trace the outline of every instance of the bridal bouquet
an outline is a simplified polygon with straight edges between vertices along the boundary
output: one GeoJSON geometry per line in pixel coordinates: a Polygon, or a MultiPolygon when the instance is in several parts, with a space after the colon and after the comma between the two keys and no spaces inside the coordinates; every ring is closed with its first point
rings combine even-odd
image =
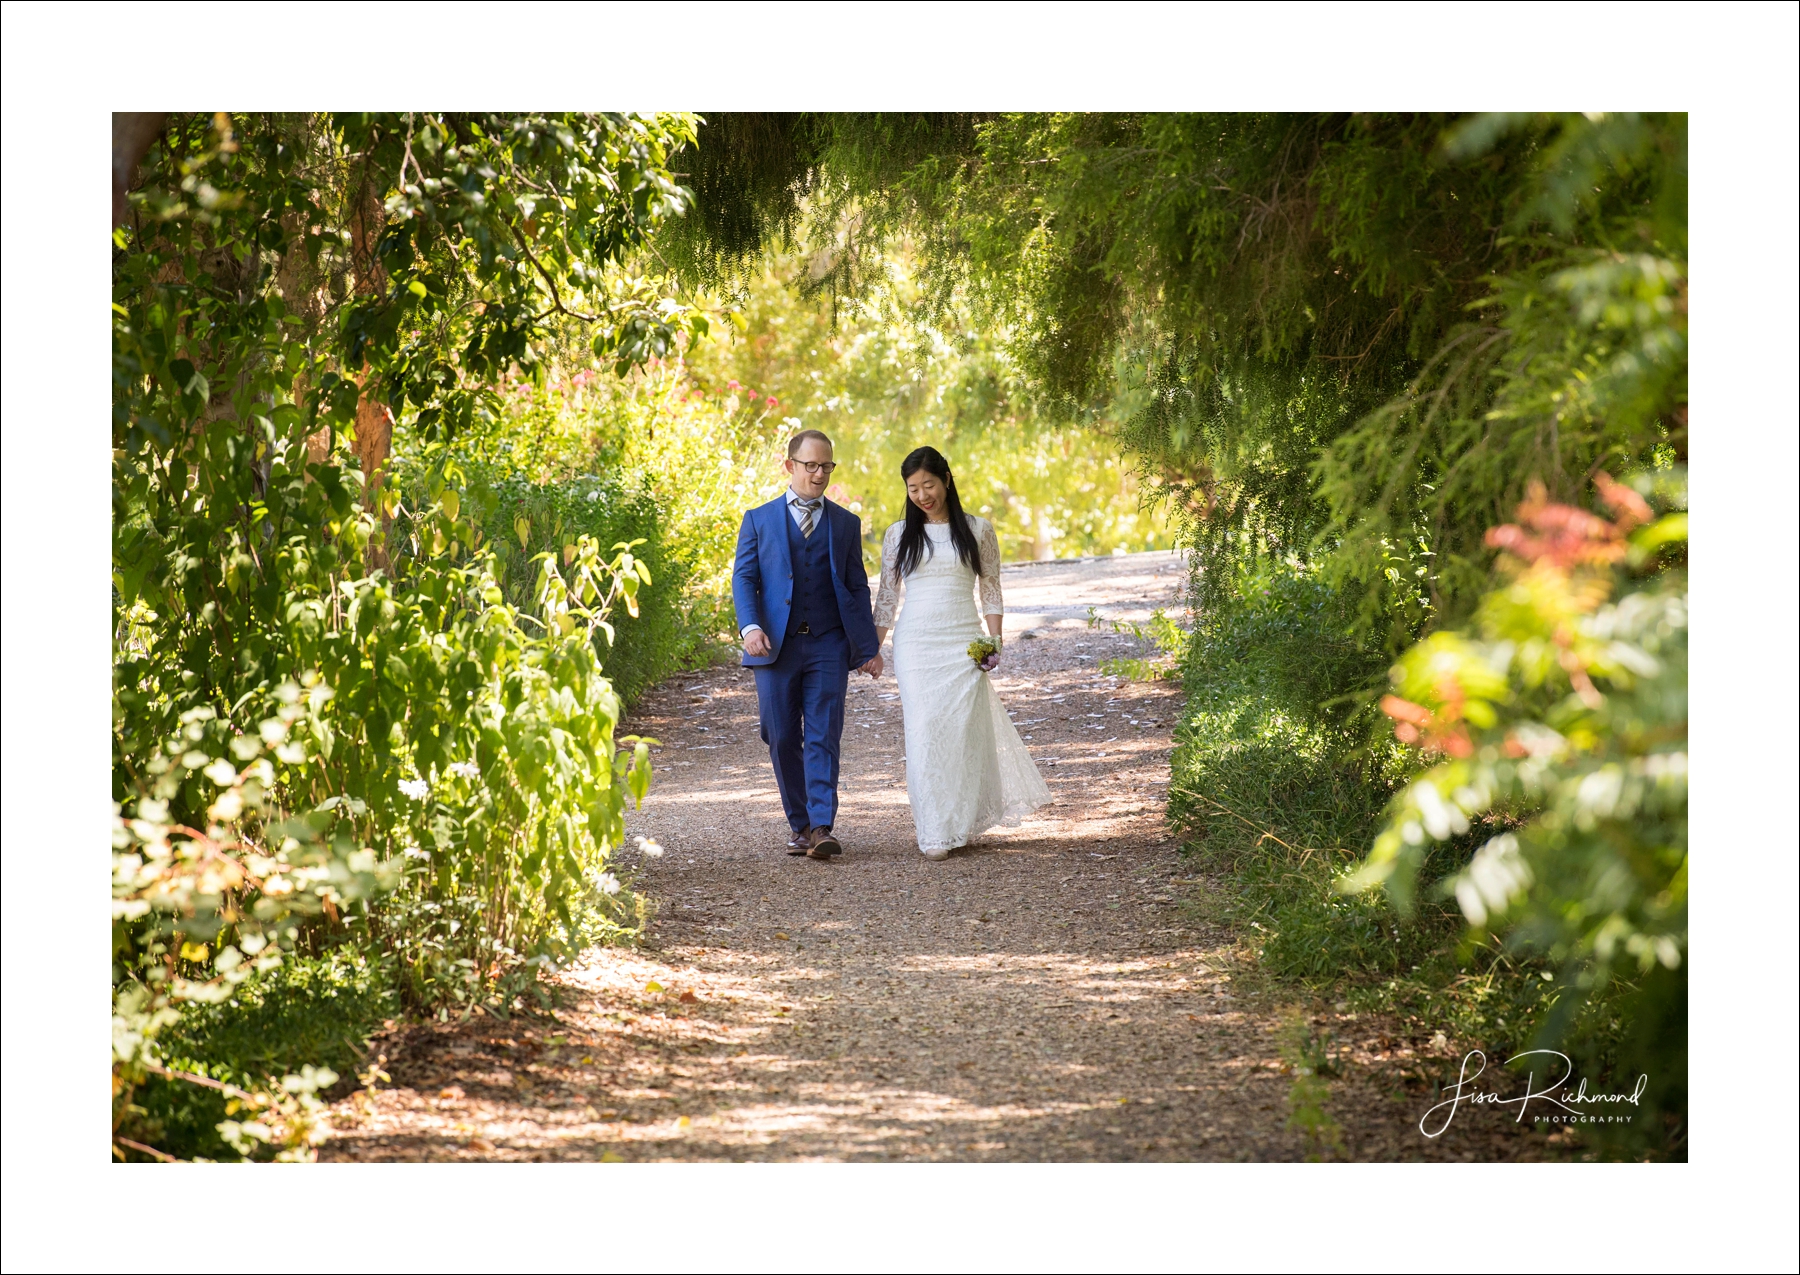
{"type": "Polygon", "coordinates": [[[968,656],[978,665],[984,665],[985,661],[999,653],[1000,648],[998,643],[989,638],[981,638],[971,643],[967,649],[968,656]]]}

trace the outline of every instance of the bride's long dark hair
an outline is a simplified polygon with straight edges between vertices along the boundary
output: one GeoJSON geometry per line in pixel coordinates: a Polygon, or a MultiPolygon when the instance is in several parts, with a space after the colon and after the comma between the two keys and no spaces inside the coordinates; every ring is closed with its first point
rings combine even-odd
{"type": "MultiPolygon", "coordinates": [[[[941,453],[931,446],[921,446],[907,455],[899,468],[903,482],[922,469],[938,478],[946,490],[946,509],[951,540],[959,558],[974,572],[980,572],[979,550],[962,508],[950,467],[941,453]]],[[[905,501],[904,523],[896,558],[896,567],[902,579],[910,575],[922,558],[932,554],[933,548],[925,530],[928,520],[925,514],[909,497],[905,501]]]]}

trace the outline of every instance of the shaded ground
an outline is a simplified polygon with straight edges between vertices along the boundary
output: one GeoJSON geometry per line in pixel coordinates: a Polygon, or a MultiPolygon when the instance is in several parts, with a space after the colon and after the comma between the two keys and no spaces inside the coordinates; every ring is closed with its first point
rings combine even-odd
{"type": "MultiPolygon", "coordinates": [[[[1007,653],[995,680],[1056,798],[1038,817],[933,864],[917,853],[904,789],[901,718],[892,678],[852,680],[837,832],[847,853],[828,864],[790,857],[748,673],[733,666],[675,679],[646,696],[627,729],[663,740],[652,794],[630,828],[661,843],[662,857],[624,856],[660,909],[645,951],[604,951],[562,977],[567,1003],[555,1019],[415,1026],[386,1040],[393,1086],[339,1102],[324,1159],[927,1160],[1269,1160],[1301,1158],[1322,1148],[1288,1126],[1290,1084],[1279,1046],[1290,1019],[1265,998],[1233,994],[1246,955],[1232,934],[1204,923],[1187,901],[1207,884],[1186,874],[1162,822],[1172,730],[1180,704],[1174,682],[1123,682],[1099,671],[1103,659],[1138,653],[1135,641],[1085,622],[1091,606],[1108,619],[1146,619],[1155,606],[1174,606],[1184,567],[1172,553],[1007,567],[1007,653]]],[[[1436,1141],[1417,1132],[1437,1078],[1456,1074],[1449,1042],[1395,1039],[1392,1026],[1363,1016],[1313,1013],[1307,1022],[1351,1048],[1327,1106],[1342,1129],[1342,1155],[1359,1159],[1506,1159],[1557,1156],[1556,1139],[1516,1129],[1497,1111],[1466,1112],[1436,1141]]]]}

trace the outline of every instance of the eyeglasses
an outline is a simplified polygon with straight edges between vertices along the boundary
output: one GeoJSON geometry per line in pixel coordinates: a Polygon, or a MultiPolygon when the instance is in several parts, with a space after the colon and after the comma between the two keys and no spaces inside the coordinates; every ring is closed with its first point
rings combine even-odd
{"type": "Polygon", "coordinates": [[[804,469],[809,476],[815,476],[821,474],[829,476],[837,466],[835,462],[806,462],[794,461],[793,463],[804,469]]]}

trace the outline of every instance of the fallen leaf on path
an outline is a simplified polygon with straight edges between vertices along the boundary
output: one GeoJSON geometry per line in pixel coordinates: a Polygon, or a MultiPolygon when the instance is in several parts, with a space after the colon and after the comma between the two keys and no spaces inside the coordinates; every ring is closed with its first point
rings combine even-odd
{"type": "Polygon", "coordinates": [[[698,999],[696,995],[691,991],[685,991],[680,994],[678,1000],[682,1003],[697,1003],[698,999]]]}

